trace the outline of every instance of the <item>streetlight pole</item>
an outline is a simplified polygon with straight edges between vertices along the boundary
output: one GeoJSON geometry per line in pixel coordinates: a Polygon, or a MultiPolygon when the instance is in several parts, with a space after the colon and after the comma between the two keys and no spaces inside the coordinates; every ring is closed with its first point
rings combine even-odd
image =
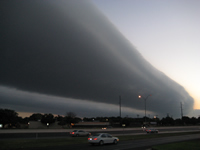
{"type": "Polygon", "coordinates": [[[152,95],[148,95],[146,98],[141,95],[138,95],[138,98],[143,98],[145,102],[145,124],[146,122],[146,100],[147,100],[149,96],[150,96],[152,95]]]}

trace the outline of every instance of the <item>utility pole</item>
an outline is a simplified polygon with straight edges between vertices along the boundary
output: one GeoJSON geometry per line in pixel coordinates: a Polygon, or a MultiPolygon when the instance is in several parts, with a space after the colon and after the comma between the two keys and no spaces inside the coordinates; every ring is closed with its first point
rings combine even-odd
{"type": "Polygon", "coordinates": [[[119,96],[119,109],[120,121],[120,128],[121,126],[121,96],[119,96]]]}
{"type": "Polygon", "coordinates": [[[182,102],[180,103],[181,105],[181,120],[183,117],[183,111],[182,106],[182,102]]]}
{"type": "Polygon", "coordinates": [[[153,96],[151,94],[146,97],[141,96],[143,95],[138,95],[138,98],[143,98],[145,102],[145,125],[146,123],[146,100],[147,100],[149,96],[153,96]]]}
{"type": "Polygon", "coordinates": [[[119,113],[121,119],[121,96],[119,96],[119,113]]]}

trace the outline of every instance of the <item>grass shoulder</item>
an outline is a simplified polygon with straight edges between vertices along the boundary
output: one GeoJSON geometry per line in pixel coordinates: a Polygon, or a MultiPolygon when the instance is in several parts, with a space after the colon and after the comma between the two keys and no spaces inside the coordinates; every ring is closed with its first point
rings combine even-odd
{"type": "Polygon", "coordinates": [[[199,150],[200,148],[200,143],[198,138],[197,140],[193,140],[189,141],[179,142],[167,144],[165,144],[154,146],[153,145],[152,150],[199,150]]]}
{"type": "Polygon", "coordinates": [[[167,137],[174,136],[178,136],[192,134],[199,134],[200,132],[183,132],[179,133],[171,133],[155,134],[150,134],[134,135],[130,135],[118,136],[120,140],[120,141],[133,140],[147,139],[154,138],[167,137]]]}

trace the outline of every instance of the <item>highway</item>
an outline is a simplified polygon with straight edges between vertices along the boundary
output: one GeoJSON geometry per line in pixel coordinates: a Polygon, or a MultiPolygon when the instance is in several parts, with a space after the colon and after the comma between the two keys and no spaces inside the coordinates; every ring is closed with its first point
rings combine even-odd
{"type": "MultiPolygon", "coordinates": [[[[196,139],[200,139],[200,134],[196,134],[198,135],[189,135],[181,136],[167,137],[152,139],[135,140],[127,141],[122,141],[120,142],[116,145],[106,145],[102,147],[100,146],[93,146],[87,144],[83,145],[79,146],[81,145],[71,146],[67,148],[72,149],[79,150],[77,149],[85,150],[94,149],[94,147],[95,147],[95,150],[143,150],[150,149],[151,147],[151,146],[168,143],[183,141],[191,140],[196,139]]],[[[63,150],[62,149],[58,149],[61,150],[63,150]]],[[[64,150],[64,147],[63,149],[64,150]]]]}
{"type": "MultiPolygon", "coordinates": [[[[163,137],[159,138],[147,139],[138,140],[120,141],[117,145],[109,144],[111,145],[96,146],[92,146],[87,143],[85,144],[81,144],[62,146],[49,147],[45,148],[44,147],[40,148],[30,148],[27,150],[67,150],[65,149],[71,150],[69,149],[78,150],[87,150],[91,149],[100,150],[146,150],[150,148],[151,148],[151,146],[168,143],[184,141],[191,140],[200,140],[200,133],[196,134],[191,134],[179,136],[163,137]]],[[[11,140],[23,138],[28,139],[28,138],[32,139],[63,138],[75,138],[70,136],[69,132],[73,131],[75,129],[5,129],[1,129],[0,132],[0,140],[11,140]]],[[[133,135],[146,134],[143,130],[142,128],[113,128],[111,129],[105,129],[107,130],[99,129],[84,129],[87,131],[91,132],[92,134],[98,132],[106,132],[111,134],[115,136],[124,135],[133,135]]],[[[200,127],[198,126],[189,126],[187,127],[159,127],[155,128],[158,129],[160,133],[165,133],[186,132],[198,132],[200,131],[200,127]]]]}
{"type": "MultiPolygon", "coordinates": [[[[55,138],[70,137],[69,131],[70,132],[74,130],[75,129],[0,129],[0,139],[5,139],[24,138],[55,138]]],[[[99,132],[104,132],[109,133],[115,136],[122,135],[129,135],[146,134],[143,130],[142,128],[113,128],[109,129],[104,129],[106,130],[100,129],[82,129],[91,132],[91,134],[93,134],[99,132]]],[[[200,127],[198,126],[182,126],[180,127],[157,127],[156,129],[160,130],[159,131],[159,133],[166,133],[183,132],[200,131],[200,127]]]]}

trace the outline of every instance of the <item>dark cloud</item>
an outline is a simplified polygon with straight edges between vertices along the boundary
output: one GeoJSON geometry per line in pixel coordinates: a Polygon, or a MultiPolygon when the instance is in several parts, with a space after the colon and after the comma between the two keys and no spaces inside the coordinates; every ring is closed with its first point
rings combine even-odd
{"type": "MultiPolygon", "coordinates": [[[[187,115],[193,108],[193,100],[184,89],[184,88],[150,65],[141,55],[117,29],[110,23],[108,19],[104,16],[88,1],[65,0],[53,1],[55,0],[45,1],[38,0],[30,1],[25,0],[15,1],[8,0],[1,1],[0,8],[2,13],[1,18],[0,30],[1,34],[0,39],[1,43],[0,60],[0,67],[1,71],[0,78],[0,86],[8,88],[15,88],[21,91],[31,92],[50,96],[67,98],[73,105],[73,100],[81,100],[82,105],[86,105],[94,103],[109,104],[113,106],[118,104],[118,96],[122,95],[124,108],[127,113],[129,108],[136,109],[140,111],[144,109],[143,104],[137,97],[138,94],[148,95],[153,94],[148,100],[148,110],[153,113],[162,115],[168,113],[175,116],[180,116],[180,102],[184,103],[184,110],[187,115]]],[[[63,109],[65,100],[59,101],[63,105],[59,105],[55,97],[54,101],[35,98],[40,96],[36,96],[34,99],[25,101],[23,98],[17,102],[26,107],[30,103],[42,103],[41,108],[46,107],[45,103],[50,107],[56,103],[54,109],[63,109]]],[[[5,99],[9,99],[11,103],[15,103],[13,99],[3,96],[5,93],[0,95],[5,98],[0,100],[0,104],[6,104],[5,99]]],[[[85,112],[90,109],[84,108],[82,112],[85,112]]],[[[75,107],[76,109],[85,107],[83,106],[75,107]]],[[[95,110],[95,107],[89,110],[95,110]]]]}

